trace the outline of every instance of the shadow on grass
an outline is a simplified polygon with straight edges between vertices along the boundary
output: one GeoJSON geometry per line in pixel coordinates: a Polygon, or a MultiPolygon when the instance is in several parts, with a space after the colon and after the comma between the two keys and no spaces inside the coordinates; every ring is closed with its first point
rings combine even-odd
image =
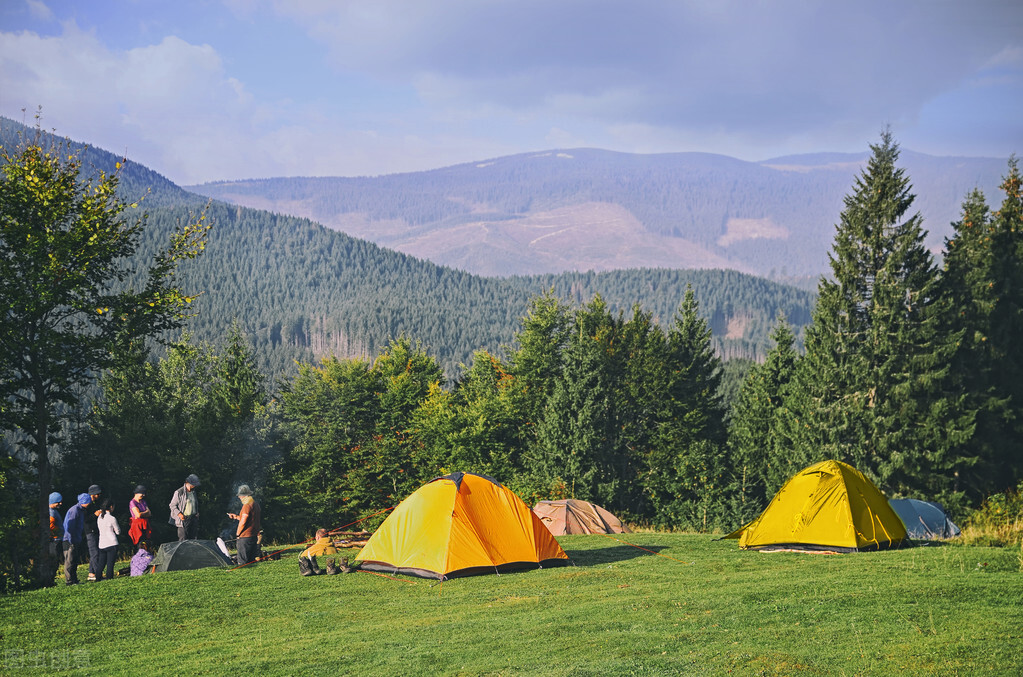
{"type": "Polygon", "coordinates": [[[650,545],[643,545],[639,547],[624,545],[618,545],[603,548],[583,550],[565,550],[572,562],[577,566],[583,567],[604,565],[610,563],[624,561],[640,557],[655,557],[657,552],[666,548],[668,546],[650,545]]]}

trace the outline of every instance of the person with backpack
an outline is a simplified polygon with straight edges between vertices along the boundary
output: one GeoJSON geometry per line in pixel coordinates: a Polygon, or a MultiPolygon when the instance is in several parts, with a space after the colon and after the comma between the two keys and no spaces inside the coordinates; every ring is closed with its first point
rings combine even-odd
{"type": "Polygon", "coordinates": [[[50,528],[51,536],[50,553],[52,557],[63,559],[63,554],[62,545],[64,532],[63,527],[63,518],[59,511],[63,500],[62,495],[58,492],[52,492],[49,496],[49,510],[50,528]]]}
{"type": "Polygon", "coordinates": [[[88,492],[91,498],[92,506],[84,515],[84,536],[89,554],[89,568],[88,581],[95,581],[99,579],[98,570],[100,557],[98,541],[98,518],[101,511],[99,500],[103,490],[98,484],[94,484],[89,487],[88,492]]]}

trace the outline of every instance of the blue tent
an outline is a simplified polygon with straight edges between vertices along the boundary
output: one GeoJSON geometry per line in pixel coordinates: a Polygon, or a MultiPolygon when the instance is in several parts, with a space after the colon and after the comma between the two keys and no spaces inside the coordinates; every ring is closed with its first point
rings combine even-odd
{"type": "Polygon", "coordinates": [[[960,535],[960,530],[951,520],[941,505],[931,502],[914,499],[890,499],[889,503],[893,509],[903,521],[909,537],[915,540],[937,540],[953,538],[960,535]]]}

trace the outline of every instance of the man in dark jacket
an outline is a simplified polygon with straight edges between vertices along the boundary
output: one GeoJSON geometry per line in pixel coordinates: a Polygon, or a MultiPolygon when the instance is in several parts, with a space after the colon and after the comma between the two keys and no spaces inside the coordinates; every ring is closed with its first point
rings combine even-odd
{"type": "Polygon", "coordinates": [[[66,584],[71,585],[78,584],[77,569],[80,562],[83,548],[83,534],[86,514],[90,509],[92,501],[91,496],[85,492],[78,496],[77,503],[68,510],[64,518],[64,572],[66,584]]]}
{"type": "Polygon", "coordinates": [[[99,537],[98,528],[98,516],[101,511],[99,499],[103,489],[97,484],[92,484],[87,491],[91,498],[92,507],[85,513],[84,533],[89,555],[89,568],[88,581],[94,581],[98,580],[100,552],[98,541],[99,537]]]}
{"type": "Polygon", "coordinates": [[[177,527],[179,541],[197,538],[199,509],[197,495],[195,491],[200,482],[198,477],[194,474],[190,474],[186,479],[184,485],[176,490],[169,504],[170,512],[170,518],[169,522],[177,527]]]}

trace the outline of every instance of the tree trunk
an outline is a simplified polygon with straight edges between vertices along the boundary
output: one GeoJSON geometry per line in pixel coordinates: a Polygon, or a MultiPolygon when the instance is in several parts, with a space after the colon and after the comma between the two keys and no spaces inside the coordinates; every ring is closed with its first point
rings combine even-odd
{"type": "Polygon", "coordinates": [[[48,454],[48,417],[46,407],[46,398],[42,384],[37,381],[34,401],[36,418],[35,441],[38,487],[38,506],[39,510],[38,537],[39,556],[36,560],[35,575],[40,586],[47,587],[54,585],[56,563],[50,555],[50,543],[52,539],[49,521],[49,496],[51,489],[51,467],[48,454]]]}

